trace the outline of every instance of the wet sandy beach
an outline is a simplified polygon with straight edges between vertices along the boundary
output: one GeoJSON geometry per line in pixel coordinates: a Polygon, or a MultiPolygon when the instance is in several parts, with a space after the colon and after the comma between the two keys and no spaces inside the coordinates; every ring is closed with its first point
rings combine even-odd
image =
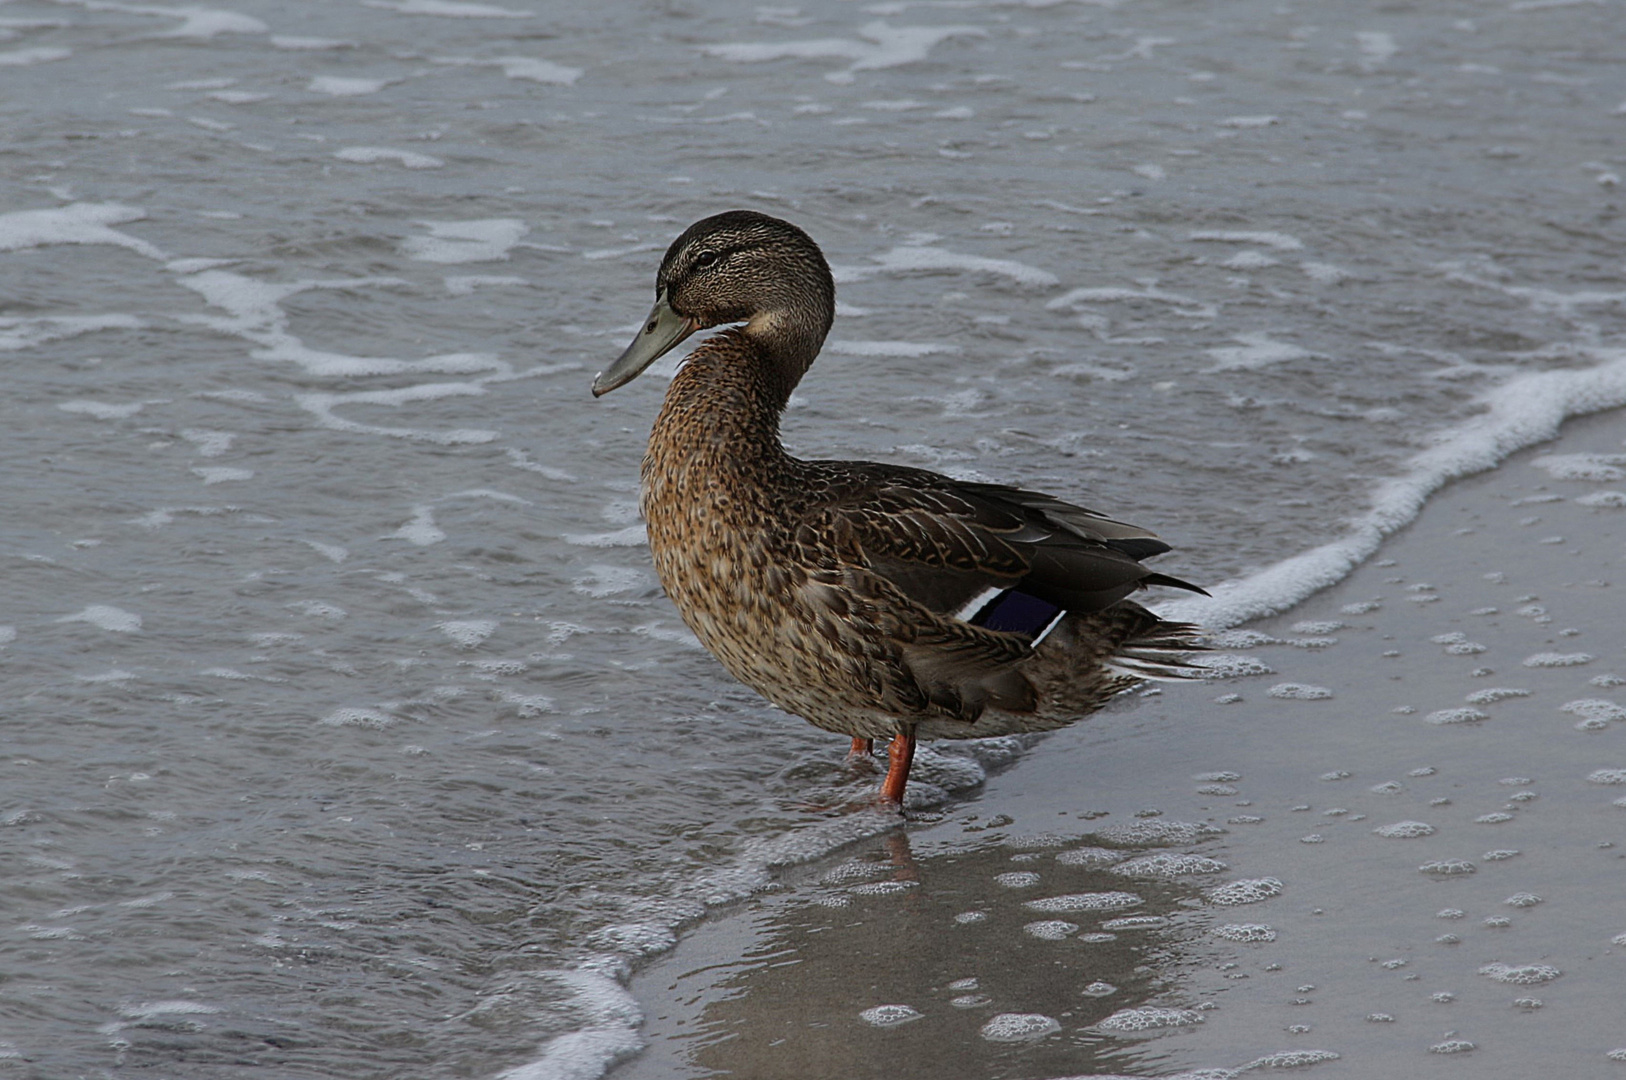
{"type": "Polygon", "coordinates": [[[1196,685],[1166,685],[1043,741],[968,797],[815,864],[783,870],[778,890],[697,928],[632,983],[646,1014],[646,1051],[614,1073],[618,1080],[682,1076],[1005,1077],[1229,1075],[1310,1065],[1316,1077],[1626,1075],[1626,903],[1626,638],[1619,628],[1626,575],[1626,417],[1618,412],[1570,422],[1559,439],[1449,488],[1353,575],[1287,613],[1220,634],[1213,664],[1233,676],[1196,685]]]}

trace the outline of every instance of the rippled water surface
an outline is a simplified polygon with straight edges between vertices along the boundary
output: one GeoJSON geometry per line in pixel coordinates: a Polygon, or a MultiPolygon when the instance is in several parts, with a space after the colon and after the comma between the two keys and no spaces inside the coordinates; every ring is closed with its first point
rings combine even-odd
{"type": "MultiPolygon", "coordinates": [[[[781,213],[808,229],[836,266],[842,306],[832,337],[784,425],[797,453],[884,459],[1039,487],[1156,528],[1180,548],[1161,565],[1200,582],[1234,579],[1341,536],[1435,446],[1467,448],[1430,476],[1479,466],[1550,431],[1552,416],[1622,403],[1622,35],[1611,4],[918,3],[584,5],[413,0],[196,7],[17,0],[0,4],[0,451],[4,769],[0,803],[0,1071],[23,1076],[590,1076],[637,1046],[625,971],[707,910],[761,888],[770,868],[885,828],[867,815],[824,815],[875,783],[843,767],[839,741],[773,711],[722,673],[680,624],[651,574],[635,509],[637,465],[662,384],[656,374],[595,403],[586,386],[646,311],[659,252],[692,219],[737,205],[781,213]]],[[[968,791],[1021,750],[1005,743],[925,756],[923,792],[968,791]]]]}

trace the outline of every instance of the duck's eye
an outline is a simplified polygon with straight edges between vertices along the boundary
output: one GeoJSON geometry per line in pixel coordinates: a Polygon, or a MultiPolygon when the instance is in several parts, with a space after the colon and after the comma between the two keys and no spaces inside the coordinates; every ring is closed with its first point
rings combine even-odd
{"type": "Polygon", "coordinates": [[[693,262],[693,266],[698,269],[706,269],[715,265],[720,260],[720,254],[715,251],[707,250],[699,253],[695,258],[693,262]]]}

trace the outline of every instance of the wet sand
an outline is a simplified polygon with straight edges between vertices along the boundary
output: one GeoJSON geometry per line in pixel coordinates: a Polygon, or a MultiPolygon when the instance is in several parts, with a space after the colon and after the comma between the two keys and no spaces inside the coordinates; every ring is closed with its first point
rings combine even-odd
{"type": "Polygon", "coordinates": [[[1496,470],[1452,485],[1353,575],[1289,612],[1221,635],[1217,651],[1232,678],[1162,686],[1045,740],[974,793],[876,839],[781,874],[780,888],[701,924],[634,980],[649,1047],[614,1073],[616,1080],[668,1077],[1006,1077],[1226,1075],[1304,1065],[1316,1076],[1626,1077],[1626,672],[1626,413],[1572,421],[1557,441],[1514,456],[1496,470]]]}

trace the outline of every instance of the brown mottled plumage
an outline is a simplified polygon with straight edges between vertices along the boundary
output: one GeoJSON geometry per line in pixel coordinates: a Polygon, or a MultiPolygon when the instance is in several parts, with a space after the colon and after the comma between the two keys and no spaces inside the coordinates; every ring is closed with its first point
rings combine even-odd
{"type": "Polygon", "coordinates": [[[631,348],[594,381],[595,396],[621,386],[696,329],[738,322],[694,350],[675,376],[653,429],[642,469],[642,507],[659,578],[687,625],[734,676],[786,710],[855,739],[892,738],[892,765],[881,798],[900,803],[916,738],[971,738],[1051,729],[1081,718],[1144,676],[1182,676],[1181,654],[1197,647],[1189,625],[1166,622],[1124,597],[1150,583],[1202,590],[1143,567],[1138,560],[1169,550],[1154,534],[1044,495],[998,485],[962,482],[922,470],[867,462],[798,460],[779,443],[779,419],[790,394],[817,355],[834,317],[834,284],[820,249],[798,227],[755,212],[731,211],[695,223],[670,246],[657,273],[657,305],[631,348]]]}

